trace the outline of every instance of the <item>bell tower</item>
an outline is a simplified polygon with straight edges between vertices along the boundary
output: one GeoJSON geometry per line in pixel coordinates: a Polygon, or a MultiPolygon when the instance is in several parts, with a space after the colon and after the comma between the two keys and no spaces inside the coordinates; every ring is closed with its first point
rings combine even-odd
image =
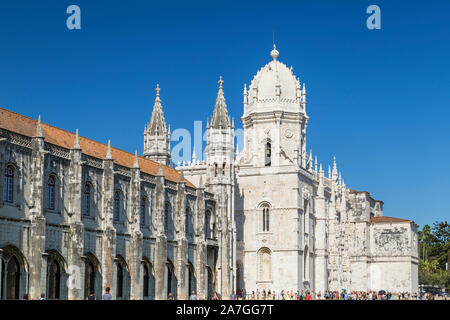
{"type": "Polygon", "coordinates": [[[285,64],[278,60],[279,53],[275,45],[270,53],[272,60],[259,70],[252,80],[248,90],[245,84],[244,89],[244,112],[241,118],[244,130],[244,163],[254,167],[274,167],[288,165],[305,166],[301,160],[306,154],[306,127],[308,120],[306,113],[306,90],[305,85],[301,86],[300,79],[294,75],[292,67],[288,68],[285,64]]]}
{"type": "Polygon", "coordinates": [[[234,182],[235,178],[234,161],[234,124],[230,119],[228,113],[223,90],[223,81],[221,76],[219,80],[219,87],[211,123],[207,123],[207,139],[205,153],[207,167],[206,171],[207,183],[207,190],[215,194],[216,200],[217,223],[218,229],[218,240],[221,244],[218,254],[218,263],[219,291],[224,296],[229,296],[231,290],[235,290],[233,283],[235,268],[235,244],[234,234],[235,226],[233,210],[234,206],[234,182]]]}

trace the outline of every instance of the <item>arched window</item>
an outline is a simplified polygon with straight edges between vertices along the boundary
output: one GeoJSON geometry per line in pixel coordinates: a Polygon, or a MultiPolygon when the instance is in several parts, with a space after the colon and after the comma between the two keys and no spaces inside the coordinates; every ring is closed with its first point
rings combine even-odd
{"type": "Polygon", "coordinates": [[[265,148],[265,166],[271,166],[271,143],[269,142],[267,142],[265,148]]]}
{"type": "Polygon", "coordinates": [[[262,231],[264,232],[268,232],[270,229],[270,217],[269,206],[268,204],[264,204],[261,206],[262,212],[262,231]]]}
{"type": "Polygon", "coordinates": [[[171,215],[171,207],[170,203],[166,202],[165,206],[164,219],[164,227],[166,232],[170,231],[169,230],[170,221],[171,215]]]}
{"type": "Polygon", "coordinates": [[[60,279],[61,275],[59,263],[55,259],[51,259],[48,269],[48,298],[51,299],[59,299],[60,297],[60,279]]]}
{"type": "Polygon", "coordinates": [[[222,168],[222,175],[225,175],[226,164],[224,161],[222,168]]]}
{"type": "Polygon", "coordinates": [[[93,263],[89,260],[87,260],[85,266],[85,295],[86,297],[91,293],[89,292],[94,292],[95,294],[96,271],[93,263]]]}
{"type": "Polygon", "coordinates": [[[309,201],[306,199],[304,199],[304,217],[303,221],[304,225],[304,232],[305,234],[309,234],[310,233],[309,230],[309,201]]]}
{"type": "Polygon", "coordinates": [[[116,191],[114,195],[114,210],[113,208],[114,221],[120,221],[121,201],[121,196],[119,191],[116,191]]]}
{"type": "Polygon", "coordinates": [[[215,168],[215,177],[217,177],[218,173],[218,167],[217,163],[214,164],[215,168]]]}
{"type": "Polygon", "coordinates": [[[82,211],[83,215],[88,216],[90,215],[90,206],[91,192],[91,188],[89,183],[85,184],[83,192],[83,196],[82,211]]]}
{"type": "Polygon", "coordinates": [[[144,195],[141,199],[140,216],[140,224],[143,226],[145,226],[146,222],[146,215],[147,203],[147,199],[144,195]]]}
{"type": "Polygon", "coordinates": [[[211,239],[211,230],[210,226],[211,222],[211,213],[208,209],[205,213],[205,220],[204,229],[205,239],[211,239]]]}
{"type": "Polygon", "coordinates": [[[309,257],[308,246],[305,246],[304,253],[304,281],[308,281],[309,279],[309,257]]]}
{"type": "Polygon", "coordinates": [[[12,256],[7,265],[6,276],[6,299],[19,299],[20,279],[21,274],[20,270],[20,266],[19,262],[15,256],[12,256]]]}
{"type": "Polygon", "coordinates": [[[122,263],[117,263],[117,275],[116,279],[117,291],[116,297],[121,298],[123,297],[123,281],[124,277],[123,272],[123,268],[121,264],[122,263]]]}
{"type": "Polygon", "coordinates": [[[12,203],[13,201],[13,197],[14,177],[14,170],[12,166],[8,166],[5,168],[3,198],[4,202],[8,202],[12,203]]]}
{"type": "Polygon", "coordinates": [[[54,176],[50,176],[48,180],[47,187],[47,209],[51,210],[55,210],[56,184],[55,178],[54,176]]]}
{"type": "Polygon", "coordinates": [[[259,281],[270,281],[271,279],[271,250],[265,247],[261,248],[258,252],[258,268],[259,278],[258,276],[259,281]]]}
{"type": "Polygon", "coordinates": [[[190,234],[191,233],[190,230],[190,209],[188,206],[186,209],[185,223],[185,227],[186,235],[190,234]]]}
{"type": "Polygon", "coordinates": [[[144,264],[143,269],[144,267],[143,285],[143,295],[144,297],[148,297],[149,295],[149,286],[150,276],[148,268],[146,264],[144,264]]]}

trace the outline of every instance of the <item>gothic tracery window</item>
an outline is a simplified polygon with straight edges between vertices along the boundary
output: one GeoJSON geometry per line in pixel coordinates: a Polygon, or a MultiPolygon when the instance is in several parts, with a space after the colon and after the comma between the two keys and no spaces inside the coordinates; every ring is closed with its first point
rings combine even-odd
{"type": "Polygon", "coordinates": [[[266,203],[261,206],[262,213],[261,218],[262,219],[261,228],[262,232],[268,232],[270,229],[270,208],[268,204],[266,203]]]}
{"type": "Polygon", "coordinates": [[[13,196],[14,176],[14,170],[12,166],[8,166],[5,168],[3,198],[4,202],[8,202],[12,203],[13,201],[13,196]]]}
{"type": "Polygon", "coordinates": [[[83,215],[88,216],[90,215],[90,207],[91,193],[91,189],[90,184],[86,183],[83,192],[83,200],[82,209],[83,215]]]}
{"type": "Polygon", "coordinates": [[[205,212],[205,220],[204,229],[205,239],[211,239],[211,225],[210,227],[211,221],[211,213],[209,210],[205,212]]]}
{"type": "Polygon", "coordinates": [[[54,210],[55,210],[55,206],[56,190],[56,183],[55,178],[54,176],[50,176],[48,180],[47,187],[47,209],[54,210]]]}
{"type": "Polygon", "coordinates": [[[141,199],[140,217],[140,223],[143,227],[145,225],[146,221],[146,213],[147,203],[147,199],[144,195],[141,199]]]}
{"type": "Polygon", "coordinates": [[[113,211],[114,221],[120,221],[120,212],[121,200],[121,196],[119,191],[116,191],[114,195],[114,206],[113,211]]]}
{"type": "Polygon", "coordinates": [[[169,231],[170,217],[171,211],[171,207],[170,203],[167,202],[165,205],[164,218],[164,228],[167,233],[169,231]]]}

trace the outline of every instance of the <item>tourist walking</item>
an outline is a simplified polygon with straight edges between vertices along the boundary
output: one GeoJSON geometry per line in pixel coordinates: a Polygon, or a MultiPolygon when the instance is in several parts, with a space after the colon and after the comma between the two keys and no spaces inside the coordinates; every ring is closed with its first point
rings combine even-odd
{"type": "Polygon", "coordinates": [[[110,293],[110,287],[106,287],[105,292],[102,297],[102,300],[112,300],[112,295],[110,293]]]}

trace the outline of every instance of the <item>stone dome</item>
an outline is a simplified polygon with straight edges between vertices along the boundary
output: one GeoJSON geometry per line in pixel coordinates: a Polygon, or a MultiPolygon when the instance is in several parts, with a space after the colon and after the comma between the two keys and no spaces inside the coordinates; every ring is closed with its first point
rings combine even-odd
{"type": "Polygon", "coordinates": [[[292,67],[288,68],[285,64],[277,60],[279,54],[274,45],[274,48],[271,52],[271,56],[273,60],[260,69],[254,77],[250,85],[248,93],[248,100],[249,104],[252,104],[256,96],[258,102],[261,103],[273,101],[278,101],[278,94],[280,97],[280,102],[289,103],[295,103],[301,92],[299,78],[298,80],[292,71],[292,67]]]}

